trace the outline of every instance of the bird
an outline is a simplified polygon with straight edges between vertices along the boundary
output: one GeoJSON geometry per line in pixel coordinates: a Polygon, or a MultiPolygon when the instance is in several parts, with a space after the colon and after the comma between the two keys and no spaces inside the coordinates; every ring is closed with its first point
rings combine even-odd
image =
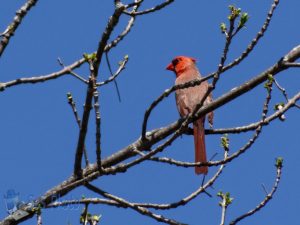
{"type": "MultiPolygon", "coordinates": [[[[199,104],[206,93],[208,89],[209,85],[206,80],[199,85],[192,87],[181,89],[177,89],[175,93],[176,103],[178,111],[181,117],[185,117],[192,113],[195,108],[197,104],[199,104]]],[[[201,75],[196,65],[196,59],[191,57],[185,56],[176,56],[171,62],[166,68],[166,69],[174,72],[176,76],[175,85],[183,84],[190,81],[195,80],[201,79],[201,75]]],[[[205,130],[204,126],[206,114],[193,123],[193,130],[195,150],[195,162],[207,162],[206,150],[205,143],[205,130]]],[[[203,166],[199,167],[195,166],[195,172],[197,175],[202,174],[206,175],[208,172],[208,166],[203,166]]],[[[212,128],[213,120],[213,112],[209,112],[207,115],[209,124],[212,128]]],[[[212,102],[212,96],[210,93],[202,105],[206,105],[212,102]]]]}

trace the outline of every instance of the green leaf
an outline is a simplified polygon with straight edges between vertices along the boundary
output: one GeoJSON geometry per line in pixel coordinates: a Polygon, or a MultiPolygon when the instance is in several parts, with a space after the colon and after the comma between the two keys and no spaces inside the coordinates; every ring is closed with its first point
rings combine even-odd
{"type": "Polygon", "coordinates": [[[69,92],[67,94],[68,103],[71,103],[73,100],[72,94],[69,92]]]}
{"type": "Polygon", "coordinates": [[[97,58],[96,55],[97,57],[96,53],[92,53],[90,54],[84,53],[83,56],[86,61],[93,61],[97,58]]]}
{"type": "Polygon", "coordinates": [[[230,193],[228,192],[224,193],[221,191],[220,190],[217,194],[217,196],[218,196],[223,200],[219,202],[219,205],[222,207],[226,206],[224,207],[226,207],[232,203],[234,199],[235,198],[231,198],[230,195],[230,193]]]}
{"type": "Polygon", "coordinates": [[[268,74],[268,81],[273,82],[274,82],[274,78],[272,74],[268,74]]]}
{"type": "Polygon", "coordinates": [[[99,222],[102,216],[103,215],[93,215],[91,219],[94,221],[99,222]]]}
{"type": "Polygon", "coordinates": [[[223,149],[228,149],[229,147],[229,141],[228,134],[224,134],[221,138],[221,147],[225,148],[223,149]]]}
{"type": "Polygon", "coordinates": [[[275,164],[276,168],[278,168],[278,169],[283,167],[283,158],[281,157],[277,157],[276,159],[276,163],[275,164]]]}
{"type": "Polygon", "coordinates": [[[225,23],[221,23],[220,26],[221,32],[224,33],[227,31],[227,28],[225,23]]]}
{"type": "Polygon", "coordinates": [[[284,107],[286,105],[282,102],[278,103],[276,103],[274,107],[275,112],[276,111],[281,109],[280,108],[284,107]]]}
{"type": "Polygon", "coordinates": [[[249,20],[249,16],[248,13],[244,12],[244,14],[243,12],[240,18],[239,25],[238,23],[238,28],[240,28],[244,27],[248,20],[249,20]]]}
{"type": "Polygon", "coordinates": [[[229,5],[230,15],[228,17],[229,20],[233,20],[237,18],[239,15],[240,17],[241,9],[242,8],[236,8],[235,6],[231,5],[229,5]]]}

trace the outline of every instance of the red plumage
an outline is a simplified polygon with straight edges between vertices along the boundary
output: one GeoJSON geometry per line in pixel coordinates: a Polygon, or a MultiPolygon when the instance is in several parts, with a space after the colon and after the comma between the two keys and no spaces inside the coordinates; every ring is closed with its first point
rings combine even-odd
{"type": "MultiPolygon", "coordinates": [[[[181,116],[184,117],[193,112],[197,104],[199,104],[204,96],[208,88],[208,82],[204,81],[199,85],[192,87],[181,89],[176,90],[176,102],[178,110],[181,116]]],[[[171,61],[173,62],[169,64],[166,69],[174,71],[176,75],[176,79],[175,84],[181,84],[197,79],[201,79],[201,75],[198,69],[195,64],[195,59],[190,57],[182,56],[178,56],[171,61]]],[[[195,152],[195,162],[207,162],[206,154],[205,139],[205,132],[204,128],[205,116],[198,119],[198,120],[193,123],[194,136],[195,152]]],[[[208,170],[207,166],[202,167],[195,167],[195,174],[207,174],[208,170]]],[[[213,118],[213,112],[208,115],[209,122],[212,126],[213,118]]],[[[212,101],[211,95],[210,94],[204,102],[204,105],[212,101]]]]}

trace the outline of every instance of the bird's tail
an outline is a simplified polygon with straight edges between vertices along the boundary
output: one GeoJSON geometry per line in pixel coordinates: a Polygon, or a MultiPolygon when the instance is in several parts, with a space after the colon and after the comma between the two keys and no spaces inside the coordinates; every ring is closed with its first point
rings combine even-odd
{"type": "MultiPolygon", "coordinates": [[[[206,154],[205,141],[205,135],[204,124],[201,118],[198,121],[194,122],[193,127],[194,135],[195,153],[195,162],[207,162],[206,154]]],[[[202,166],[204,167],[195,167],[195,173],[198,174],[207,174],[208,172],[208,167],[206,166],[202,166]]]]}

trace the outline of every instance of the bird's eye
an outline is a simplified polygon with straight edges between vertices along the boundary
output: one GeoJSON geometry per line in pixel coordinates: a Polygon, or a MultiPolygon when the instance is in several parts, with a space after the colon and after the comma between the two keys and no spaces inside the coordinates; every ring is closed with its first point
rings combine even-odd
{"type": "Polygon", "coordinates": [[[173,67],[174,66],[176,66],[178,64],[179,60],[180,59],[175,58],[177,59],[172,60],[173,67]]]}

